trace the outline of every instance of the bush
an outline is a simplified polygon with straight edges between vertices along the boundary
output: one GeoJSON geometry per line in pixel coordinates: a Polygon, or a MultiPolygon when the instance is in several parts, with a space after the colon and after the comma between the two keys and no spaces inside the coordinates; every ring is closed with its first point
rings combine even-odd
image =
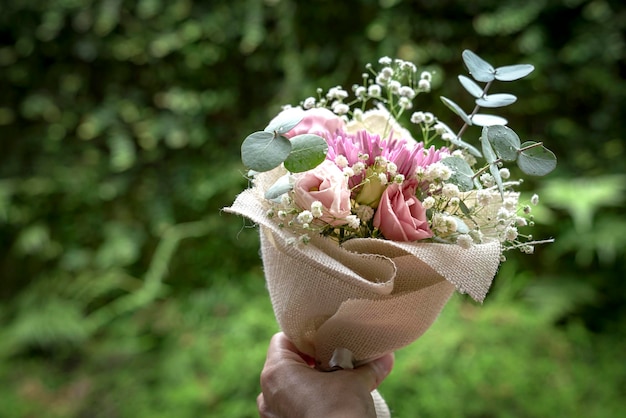
{"type": "Polygon", "coordinates": [[[384,55],[401,57],[436,71],[436,90],[422,105],[448,118],[437,96],[462,97],[454,77],[462,72],[460,52],[467,47],[495,63],[530,62],[538,68],[528,80],[513,86],[520,99],[507,116],[521,136],[544,140],[560,159],[557,173],[544,183],[535,236],[556,236],[556,243],[539,249],[534,256],[511,256],[521,272],[501,273],[484,308],[455,301],[433,333],[446,344],[433,362],[425,360],[441,348],[438,342],[425,339],[399,354],[399,366],[384,391],[399,416],[413,416],[414,401],[426,416],[467,413],[476,416],[544,416],[557,409],[576,416],[574,405],[586,405],[585,416],[617,416],[619,388],[624,386],[623,354],[613,347],[624,323],[624,144],[621,126],[624,92],[624,5],[610,0],[540,1],[536,2],[356,0],[342,2],[270,0],[192,2],[188,0],[66,0],[54,2],[6,0],[0,8],[0,268],[0,378],[9,388],[0,392],[0,403],[15,416],[81,417],[170,416],[254,416],[258,374],[270,334],[276,329],[263,285],[256,235],[245,221],[219,212],[248,183],[238,157],[242,137],[266,123],[284,102],[296,104],[317,89],[358,80],[364,65],[384,55]],[[545,391],[536,383],[549,373],[545,391]],[[456,392],[458,403],[440,394],[456,392]],[[495,382],[492,391],[483,382],[495,382]]]}

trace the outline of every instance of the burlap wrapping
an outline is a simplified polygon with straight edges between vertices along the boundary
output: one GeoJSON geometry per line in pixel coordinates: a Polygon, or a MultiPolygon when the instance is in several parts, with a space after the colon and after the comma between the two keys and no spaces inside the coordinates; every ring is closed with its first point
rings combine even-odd
{"type": "Polygon", "coordinates": [[[240,194],[232,206],[224,210],[249,218],[260,226],[261,250],[266,280],[273,308],[280,327],[299,350],[315,358],[319,368],[327,370],[337,367],[350,367],[376,358],[405,346],[419,338],[433,323],[455,289],[460,292],[469,294],[475,300],[482,301],[487,293],[500,262],[500,246],[498,242],[476,245],[467,250],[451,244],[397,242],[380,239],[350,239],[340,246],[335,240],[313,235],[309,244],[293,244],[294,234],[287,228],[280,228],[274,220],[265,215],[271,204],[264,198],[264,192],[284,171],[279,168],[257,176],[254,187],[240,194]]]}

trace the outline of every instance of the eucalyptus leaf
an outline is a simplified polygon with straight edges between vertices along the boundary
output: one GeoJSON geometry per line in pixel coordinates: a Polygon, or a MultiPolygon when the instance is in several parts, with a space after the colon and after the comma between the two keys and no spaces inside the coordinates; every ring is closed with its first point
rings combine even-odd
{"type": "Polygon", "coordinates": [[[304,117],[304,111],[300,108],[288,108],[279,113],[274,119],[272,119],[264,131],[272,133],[276,132],[276,133],[281,135],[286,133],[292,129],[301,122],[304,117]]]}
{"type": "Polygon", "coordinates": [[[476,104],[480,106],[490,108],[503,107],[509,105],[513,103],[517,100],[517,97],[511,94],[502,93],[498,94],[486,95],[480,98],[476,99],[476,104]]]}
{"type": "Polygon", "coordinates": [[[519,137],[511,128],[500,125],[486,127],[487,137],[488,141],[490,142],[499,158],[506,161],[515,161],[518,156],[518,152],[520,148],[520,141],[519,137]]]}
{"type": "Polygon", "coordinates": [[[477,84],[474,81],[467,77],[459,74],[458,78],[463,87],[473,96],[476,98],[479,98],[483,96],[483,89],[477,84]]]}
{"type": "Polygon", "coordinates": [[[474,172],[466,161],[459,157],[453,156],[455,157],[448,157],[441,160],[441,163],[452,169],[452,175],[448,181],[458,186],[460,191],[465,192],[474,189],[473,178],[474,172]]]}
{"type": "Polygon", "coordinates": [[[504,125],[508,124],[508,121],[504,118],[499,116],[484,114],[474,114],[471,119],[474,125],[481,126],[504,125]]]}
{"type": "Polygon", "coordinates": [[[474,146],[464,141],[455,135],[450,136],[450,142],[455,145],[459,147],[467,150],[468,152],[476,157],[481,158],[482,156],[481,152],[474,146]]]}
{"type": "Polygon", "coordinates": [[[497,185],[501,195],[503,196],[504,192],[502,179],[498,165],[494,163],[495,164],[490,164],[489,169],[497,185]]]}
{"type": "Polygon", "coordinates": [[[488,139],[488,127],[483,127],[481,138],[482,149],[486,160],[489,165],[489,170],[493,177],[502,196],[503,193],[503,187],[502,180],[497,162],[497,155],[493,149],[491,144],[488,139]]]}
{"type": "Polygon", "coordinates": [[[481,58],[473,52],[469,50],[463,50],[462,57],[467,67],[469,72],[476,81],[483,82],[488,82],[494,80],[495,76],[495,70],[493,66],[486,61],[481,58]]]}
{"type": "Polygon", "coordinates": [[[519,154],[517,161],[519,168],[526,174],[536,176],[542,176],[551,172],[556,166],[557,160],[554,153],[538,143],[533,141],[528,141],[521,144],[521,149],[524,149],[519,154]]]}
{"type": "Polygon", "coordinates": [[[465,149],[471,154],[476,157],[480,158],[482,157],[482,153],[474,146],[464,141],[459,138],[457,138],[457,145],[465,149]]]}
{"type": "Polygon", "coordinates": [[[534,69],[534,66],[529,64],[521,64],[517,65],[514,65],[498,67],[495,71],[495,78],[500,81],[512,81],[520,79],[531,73],[534,69]]]}
{"type": "Polygon", "coordinates": [[[325,139],[317,135],[311,134],[302,134],[291,138],[292,151],[284,162],[285,168],[293,173],[306,171],[314,168],[326,159],[328,149],[328,145],[325,139]]]}
{"type": "Polygon", "coordinates": [[[275,200],[280,198],[283,194],[288,192],[293,189],[293,185],[291,181],[291,174],[286,174],[277,179],[276,181],[265,193],[265,198],[269,200],[275,200]]]}
{"type": "Polygon", "coordinates": [[[456,231],[457,233],[466,234],[470,232],[470,228],[467,225],[461,218],[454,216],[452,216],[452,217],[456,224],[456,231]]]}
{"type": "Polygon", "coordinates": [[[241,148],[241,155],[243,164],[254,171],[263,172],[271,170],[281,164],[288,156],[292,148],[290,141],[285,137],[268,132],[262,131],[258,131],[248,136],[243,142],[241,148]]]}
{"type": "Polygon", "coordinates": [[[441,96],[440,98],[444,104],[456,114],[461,117],[461,119],[467,124],[472,126],[472,122],[470,118],[467,114],[461,107],[451,100],[445,97],[441,96]]]}
{"type": "Polygon", "coordinates": [[[488,139],[488,131],[489,127],[483,127],[481,136],[480,140],[483,154],[487,163],[490,164],[494,163],[497,159],[497,155],[493,149],[491,144],[488,139]]]}

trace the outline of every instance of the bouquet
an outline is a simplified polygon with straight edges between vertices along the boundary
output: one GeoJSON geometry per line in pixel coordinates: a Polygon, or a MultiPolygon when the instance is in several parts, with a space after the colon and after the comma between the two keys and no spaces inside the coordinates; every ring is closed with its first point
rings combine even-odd
{"type": "Polygon", "coordinates": [[[457,80],[474,99],[475,107],[469,114],[448,97],[440,99],[460,120],[456,131],[429,112],[413,108],[418,96],[431,90],[432,73],[401,59],[380,58],[378,66],[368,65],[361,84],[352,86],[351,93],[339,85],[303,101],[297,106],[285,106],[263,131],[252,133],[243,142],[241,152],[244,165],[249,168],[252,187],[244,191],[226,211],[247,217],[260,226],[261,250],[267,284],[278,324],[300,351],[314,358],[319,369],[351,368],[412,343],[430,327],[454,291],[468,294],[478,302],[484,299],[506,251],[516,249],[531,254],[538,241],[521,231],[532,224],[531,206],[537,203],[537,195],[523,203],[517,190],[523,179],[513,179],[507,163],[516,163],[521,173],[534,176],[547,174],[556,166],[556,157],[540,142],[522,141],[501,116],[479,113],[482,108],[494,109],[515,103],[515,95],[503,93],[487,94],[494,83],[520,80],[535,69],[528,64],[494,67],[468,49],[461,54],[471,77],[460,75],[457,80]]]}

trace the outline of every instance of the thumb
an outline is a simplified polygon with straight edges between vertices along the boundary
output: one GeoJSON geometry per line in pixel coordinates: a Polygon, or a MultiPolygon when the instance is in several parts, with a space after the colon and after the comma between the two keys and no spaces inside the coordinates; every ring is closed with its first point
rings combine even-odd
{"type": "Polygon", "coordinates": [[[365,381],[370,391],[376,389],[384,379],[388,376],[392,369],[394,364],[394,353],[389,353],[377,359],[367,363],[355,369],[354,372],[358,373],[365,381]]]}

